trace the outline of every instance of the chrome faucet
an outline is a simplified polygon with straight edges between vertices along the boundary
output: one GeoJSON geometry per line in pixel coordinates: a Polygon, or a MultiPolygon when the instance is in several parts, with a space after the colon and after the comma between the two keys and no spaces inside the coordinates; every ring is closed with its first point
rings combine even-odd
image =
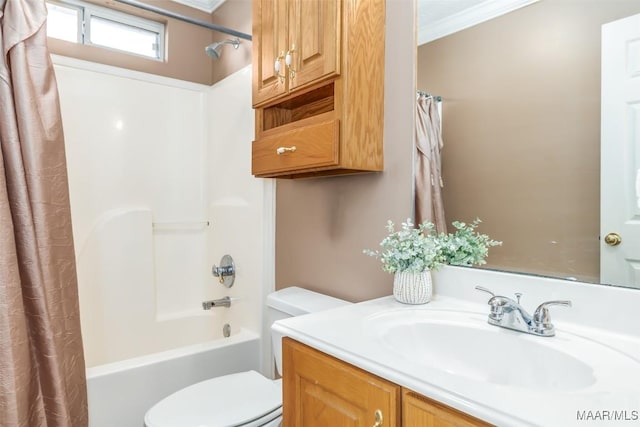
{"type": "Polygon", "coordinates": [[[491,291],[481,286],[476,286],[475,289],[488,293],[492,296],[488,301],[490,308],[490,313],[488,317],[488,323],[497,326],[518,331],[540,336],[550,337],[555,335],[555,330],[554,326],[551,322],[548,307],[552,305],[571,306],[571,301],[565,300],[557,300],[544,302],[539,305],[532,316],[520,305],[521,293],[515,293],[517,301],[505,296],[496,295],[491,291]]]}

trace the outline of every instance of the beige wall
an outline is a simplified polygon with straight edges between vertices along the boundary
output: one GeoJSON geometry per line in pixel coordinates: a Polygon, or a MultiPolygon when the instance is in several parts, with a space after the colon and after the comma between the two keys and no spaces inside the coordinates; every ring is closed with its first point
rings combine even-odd
{"type": "MultiPolygon", "coordinates": [[[[224,26],[228,28],[248,34],[252,34],[252,4],[251,0],[226,0],[213,14],[213,23],[224,26]]],[[[232,46],[225,46],[223,54],[219,60],[215,61],[211,60],[211,82],[214,83],[252,63],[252,45],[250,41],[240,39],[241,44],[236,52],[232,46]]],[[[219,41],[234,37],[224,34],[216,32],[212,32],[215,41],[219,41]]]]}
{"type": "Polygon", "coordinates": [[[392,294],[392,276],[381,271],[379,261],[361,254],[364,248],[375,249],[386,233],[384,227],[388,218],[398,223],[412,215],[412,169],[415,80],[415,32],[414,27],[415,11],[410,0],[387,0],[386,29],[384,152],[385,171],[381,173],[294,181],[281,180],[277,181],[276,224],[276,287],[281,288],[296,285],[353,301],[358,301],[392,294]]]}
{"type": "MultiPolygon", "coordinates": [[[[251,41],[242,40],[237,52],[230,46],[225,46],[221,59],[214,61],[204,53],[204,48],[214,41],[224,40],[231,37],[205,28],[108,0],[86,0],[93,3],[149,19],[165,23],[167,27],[166,38],[167,57],[165,61],[158,61],[96,47],[77,44],[55,39],[49,39],[49,48],[51,53],[129,69],[204,84],[210,85],[245,66],[251,63],[251,41]]],[[[203,21],[210,22],[249,34],[251,33],[251,0],[228,0],[211,14],[167,0],[142,0],[154,6],[203,21]]]]}
{"type": "Polygon", "coordinates": [[[444,199],[447,221],[458,220],[469,221],[478,216],[483,220],[482,231],[505,243],[502,247],[491,249],[489,267],[598,281],[599,275],[600,43],[600,28],[603,23],[640,12],[640,2],[635,0],[543,0],[528,7],[419,47],[418,52],[418,88],[443,96],[443,134],[445,145],[443,153],[444,199]]]}

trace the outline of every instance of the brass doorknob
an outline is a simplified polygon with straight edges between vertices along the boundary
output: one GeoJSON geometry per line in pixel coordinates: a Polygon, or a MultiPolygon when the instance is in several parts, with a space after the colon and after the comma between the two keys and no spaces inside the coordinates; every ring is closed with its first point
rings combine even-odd
{"type": "Polygon", "coordinates": [[[621,236],[617,233],[614,232],[607,234],[604,239],[604,241],[607,245],[614,246],[618,245],[622,242],[621,236]]]}

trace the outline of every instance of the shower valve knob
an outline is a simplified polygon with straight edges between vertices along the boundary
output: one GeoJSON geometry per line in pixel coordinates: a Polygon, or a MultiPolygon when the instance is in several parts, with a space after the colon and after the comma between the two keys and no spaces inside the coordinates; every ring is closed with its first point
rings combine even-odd
{"type": "Polygon", "coordinates": [[[213,276],[218,278],[221,284],[228,288],[232,286],[234,282],[236,273],[234,261],[230,255],[224,255],[221,260],[220,266],[213,266],[212,271],[213,276]]]}

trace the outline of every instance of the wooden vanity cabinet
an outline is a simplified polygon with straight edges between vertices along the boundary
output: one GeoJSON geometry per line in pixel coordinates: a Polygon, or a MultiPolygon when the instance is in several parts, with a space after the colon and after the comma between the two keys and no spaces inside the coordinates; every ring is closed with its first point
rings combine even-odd
{"type": "Polygon", "coordinates": [[[396,385],[293,340],[284,337],[283,342],[283,427],[369,426],[376,425],[377,419],[381,419],[384,426],[400,426],[400,387],[396,385]]]}
{"type": "Polygon", "coordinates": [[[402,427],[489,427],[492,425],[461,412],[436,402],[408,389],[403,388],[402,393],[402,427]]]}
{"type": "Polygon", "coordinates": [[[253,73],[252,92],[255,111],[255,139],[252,145],[252,172],[255,176],[291,178],[358,173],[383,170],[383,160],[385,0],[253,0],[253,73]],[[289,67],[285,60],[288,53],[292,59],[289,67]]]}
{"type": "Polygon", "coordinates": [[[283,338],[283,427],[316,427],[357,425],[361,426],[410,427],[485,427],[489,424],[427,398],[419,394],[376,376],[363,370],[289,338],[283,338]]]}

